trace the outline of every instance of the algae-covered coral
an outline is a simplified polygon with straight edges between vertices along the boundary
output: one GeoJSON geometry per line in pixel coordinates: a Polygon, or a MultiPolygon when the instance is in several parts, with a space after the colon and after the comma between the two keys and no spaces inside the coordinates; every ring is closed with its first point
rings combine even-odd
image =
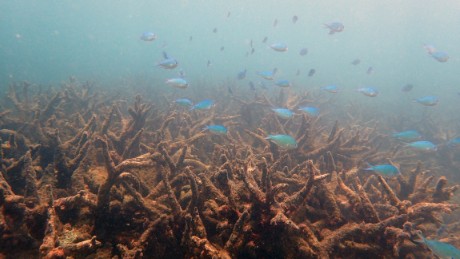
{"type": "MultiPolygon", "coordinates": [[[[448,216],[460,206],[450,200],[459,187],[447,180],[459,171],[458,151],[447,146],[440,146],[436,154],[414,152],[382,132],[375,121],[366,121],[349,106],[339,119],[330,119],[327,114],[316,117],[298,113],[291,118],[279,118],[272,113],[271,107],[297,108],[312,102],[310,93],[294,94],[282,88],[278,95],[260,92],[253,97],[240,98],[235,95],[222,94],[222,89],[211,90],[207,93],[214,98],[215,106],[205,110],[192,110],[174,105],[171,96],[134,96],[126,101],[116,94],[110,94],[90,83],[81,83],[73,78],[60,87],[47,89],[27,83],[12,84],[8,94],[1,102],[0,126],[1,147],[0,202],[0,254],[7,256],[57,258],[73,257],[110,258],[393,258],[427,258],[433,253],[427,246],[417,240],[418,232],[455,245],[460,245],[458,223],[448,216]],[[390,164],[398,168],[401,174],[389,177],[365,170],[367,164],[390,164]],[[291,135],[296,141],[296,147],[285,149],[266,138],[271,134],[291,135]],[[202,130],[209,125],[224,125],[228,131],[224,135],[202,130]],[[446,233],[435,233],[441,227],[447,229],[446,233]]],[[[442,129],[428,119],[418,126],[435,138],[442,138],[442,129]]],[[[325,98],[316,100],[324,112],[328,110],[329,103],[325,98]]]]}

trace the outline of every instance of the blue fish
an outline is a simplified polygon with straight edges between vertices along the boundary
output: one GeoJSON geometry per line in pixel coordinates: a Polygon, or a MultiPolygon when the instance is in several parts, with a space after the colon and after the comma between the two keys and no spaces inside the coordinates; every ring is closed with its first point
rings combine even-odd
{"type": "Polygon", "coordinates": [[[274,43],[269,46],[269,47],[274,50],[278,52],[284,52],[288,50],[288,48],[286,44],[284,43],[274,43]]]}
{"type": "Polygon", "coordinates": [[[287,88],[285,87],[290,87],[291,85],[291,84],[288,80],[284,79],[279,79],[281,80],[277,80],[275,83],[275,85],[279,86],[280,87],[287,88]]]}
{"type": "Polygon", "coordinates": [[[214,101],[210,99],[206,99],[192,106],[190,110],[204,110],[209,109],[214,105],[214,101]]]}
{"type": "Polygon", "coordinates": [[[337,93],[338,91],[338,87],[335,85],[329,85],[327,86],[320,87],[322,88],[320,89],[331,93],[337,93]]]}
{"type": "Polygon", "coordinates": [[[308,49],[306,48],[302,48],[299,52],[300,57],[301,56],[303,56],[307,55],[308,51],[308,49]]]}
{"type": "Polygon", "coordinates": [[[344,29],[344,25],[340,22],[330,22],[332,23],[325,24],[324,23],[325,27],[329,29],[329,34],[331,35],[335,33],[342,32],[344,29]]]}
{"type": "Polygon", "coordinates": [[[422,240],[423,242],[437,257],[442,258],[449,258],[460,259],[460,250],[458,249],[454,246],[448,243],[442,242],[437,240],[427,239],[424,237],[419,233],[417,233],[422,240]]]}
{"type": "Polygon", "coordinates": [[[426,44],[422,47],[427,51],[427,53],[431,55],[433,53],[437,51],[435,47],[433,45],[429,44],[426,44]]]}
{"type": "Polygon", "coordinates": [[[409,142],[417,140],[421,138],[421,135],[418,131],[414,130],[409,130],[405,131],[394,133],[391,135],[395,138],[399,140],[409,142]]]}
{"type": "Polygon", "coordinates": [[[178,65],[178,64],[177,60],[168,56],[166,52],[163,52],[163,54],[164,60],[158,63],[158,67],[159,66],[165,69],[173,69],[177,67],[178,65]]]}
{"type": "Polygon", "coordinates": [[[407,146],[418,150],[425,151],[435,151],[437,150],[437,146],[431,142],[429,141],[416,141],[408,144],[407,146]]]}
{"type": "Polygon", "coordinates": [[[438,97],[436,96],[425,96],[415,99],[414,101],[421,104],[425,106],[432,106],[436,105],[439,101],[438,97]]]}
{"type": "Polygon", "coordinates": [[[208,130],[213,133],[218,134],[227,134],[227,128],[222,125],[210,125],[206,126],[203,130],[208,130]]]}
{"type": "Polygon", "coordinates": [[[181,78],[170,78],[172,79],[167,79],[165,83],[173,87],[181,89],[185,89],[187,88],[189,84],[188,83],[185,79],[181,78]]]}
{"type": "Polygon", "coordinates": [[[186,98],[180,98],[175,100],[175,103],[180,106],[189,107],[193,105],[193,102],[190,100],[186,98]]]}
{"type": "Polygon", "coordinates": [[[376,97],[379,93],[375,88],[369,87],[362,87],[364,88],[360,88],[356,90],[366,96],[372,97],[376,97]]]}
{"type": "Polygon", "coordinates": [[[449,56],[446,52],[440,51],[435,51],[429,54],[433,57],[433,58],[439,62],[443,63],[448,61],[449,60],[449,56]]]}
{"type": "Polygon", "coordinates": [[[291,110],[284,108],[273,108],[272,110],[280,117],[284,119],[288,119],[292,117],[293,116],[293,112],[291,110]]]}
{"type": "Polygon", "coordinates": [[[237,75],[237,79],[240,80],[244,79],[246,77],[247,69],[243,69],[245,70],[239,72],[237,75]]]}
{"type": "Polygon", "coordinates": [[[317,117],[319,114],[319,109],[315,107],[304,106],[306,107],[301,107],[298,109],[307,113],[307,114],[313,117],[317,117]]]}
{"type": "Polygon", "coordinates": [[[261,71],[257,72],[258,75],[267,80],[273,80],[275,75],[277,71],[277,68],[272,69],[274,70],[268,71],[261,71]]]}
{"type": "Polygon", "coordinates": [[[364,170],[369,171],[373,171],[379,174],[386,176],[395,176],[400,174],[400,172],[397,167],[394,166],[390,164],[381,164],[379,165],[373,165],[375,166],[370,165],[369,167],[364,169],[364,170]]]}
{"type": "Polygon", "coordinates": [[[154,41],[156,39],[156,35],[152,32],[143,32],[141,36],[140,37],[141,40],[146,41],[154,41]]]}
{"type": "Polygon", "coordinates": [[[448,141],[447,145],[450,147],[460,147],[460,137],[458,137],[453,139],[452,139],[448,141]]]}
{"type": "Polygon", "coordinates": [[[280,135],[270,135],[266,138],[264,139],[270,140],[281,148],[286,149],[293,149],[297,148],[297,143],[295,139],[292,136],[288,135],[278,134],[280,135]]]}

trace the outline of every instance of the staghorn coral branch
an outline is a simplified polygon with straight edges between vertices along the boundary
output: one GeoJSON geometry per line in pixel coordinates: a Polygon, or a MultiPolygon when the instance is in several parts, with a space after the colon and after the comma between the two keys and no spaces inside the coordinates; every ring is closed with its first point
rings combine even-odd
{"type": "Polygon", "coordinates": [[[68,150],[69,149],[73,146],[77,145],[77,144],[82,142],[82,140],[88,139],[88,136],[91,129],[95,127],[96,123],[96,116],[93,115],[86,125],[80,130],[78,132],[72,139],[70,139],[64,143],[62,145],[64,150],[68,150]]]}
{"type": "Polygon", "coordinates": [[[361,201],[361,203],[363,214],[362,214],[364,218],[363,218],[365,222],[374,223],[379,222],[380,220],[378,215],[367,194],[361,185],[356,175],[354,183],[361,201]]]}
{"type": "Polygon", "coordinates": [[[139,149],[140,139],[144,130],[141,128],[130,141],[126,144],[126,148],[124,150],[122,154],[122,158],[124,159],[128,159],[133,157],[139,155],[139,149]]]}
{"type": "Polygon", "coordinates": [[[450,213],[454,210],[460,208],[460,205],[454,204],[431,203],[426,202],[423,202],[416,204],[408,208],[408,213],[410,218],[413,219],[426,217],[433,212],[439,212],[450,213]]]}
{"type": "Polygon", "coordinates": [[[48,185],[47,188],[49,192],[49,202],[48,200],[49,205],[47,211],[47,219],[43,242],[39,248],[40,254],[44,259],[49,255],[50,255],[55,247],[58,240],[58,235],[60,231],[60,222],[53,205],[54,201],[52,189],[51,185],[48,185]]]}
{"type": "Polygon", "coordinates": [[[191,171],[189,167],[187,167],[186,169],[185,167],[185,172],[188,177],[190,181],[191,188],[192,194],[192,198],[189,205],[189,211],[190,213],[193,212],[192,209],[198,206],[199,197],[199,193],[198,186],[196,180],[196,175],[191,171]]]}
{"type": "Polygon", "coordinates": [[[406,210],[402,204],[402,203],[391,188],[386,181],[381,175],[377,175],[378,179],[382,186],[385,192],[389,198],[390,203],[394,206],[398,207],[400,209],[401,213],[406,213],[406,210]]]}
{"type": "Polygon", "coordinates": [[[102,125],[101,129],[99,133],[101,135],[106,135],[108,132],[109,127],[112,122],[113,117],[115,113],[116,107],[117,106],[113,105],[108,115],[105,119],[102,125]]]}
{"type": "Polygon", "coordinates": [[[173,191],[168,178],[169,177],[169,173],[166,171],[164,167],[162,167],[161,170],[161,172],[163,176],[163,180],[166,190],[168,197],[168,202],[172,209],[173,215],[178,216],[182,213],[182,209],[173,191]]]}
{"type": "Polygon", "coordinates": [[[334,136],[336,137],[334,138],[325,145],[307,153],[302,155],[304,156],[308,159],[316,158],[326,152],[332,149],[337,145],[339,144],[340,138],[342,134],[343,130],[344,129],[340,129],[334,136]]]}
{"type": "Polygon", "coordinates": [[[201,197],[206,197],[211,198],[219,202],[224,204],[228,204],[229,202],[228,198],[216,187],[208,177],[206,174],[202,173],[197,176],[202,180],[203,189],[201,197]]]}
{"type": "Polygon", "coordinates": [[[460,186],[460,185],[456,185],[449,188],[446,187],[447,183],[447,179],[443,176],[441,177],[440,177],[436,185],[435,190],[432,196],[434,202],[440,202],[447,201],[453,196],[455,191],[457,191],[460,186]]]}
{"type": "Polygon", "coordinates": [[[229,238],[225,244],[225,248],[226,250],[231,252],[232,253],[237,250],[236,246],[239,241],[238,239],[243,233],[243,227],[249,218],[249,213],[246,209],[240,216],[236,222],[234,226],[231,234],[229,238]]]}

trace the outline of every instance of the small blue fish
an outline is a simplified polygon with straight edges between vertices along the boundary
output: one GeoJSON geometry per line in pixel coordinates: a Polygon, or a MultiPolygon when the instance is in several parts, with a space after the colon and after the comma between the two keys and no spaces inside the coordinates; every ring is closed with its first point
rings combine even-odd
{"type": "Polygon", "coordinates": [[[425,106],[435,106],[439,101],[438,97],[436,96],[426,96],[415,99],[414,101],[421,104],[425,106]]]}
{"type": "Polygon", "coordinates": [[[177,105],[185,107],[189,107],[193,105],[193,102],[190,100],[186,98],[178,98],[180,99],[176,99],[175,102],[177,105]]]}
{"type": "Polygon", "coordinates": [[[414,86],[411,84],[408,84],[404,85],[401,89],[402,92],[410,92],[413,88],[414,86]]]}
{"type": "Polygon", "coordinates": [[[146,41],[154,41],[156,39],[156,35],[152,32],[143,32],[141,36],[140,37],[141,40],[146,41]]]}
{"type": "Polygon", "coordinates": [[[272,108],[273,111],[280,117],[284,119],[288,119],[292,117],[293,116],[293,112],[291,110],[284,108],[272,108]]]}
{"type": "Polygon", "coordinates": [[[246,77],[247,69],[243,69],[245,70],[239,72],[237,75],[237,79],[240,80],[244,79],[246,77]]]}
{"type": "Polygon", "coordinates": [[[159,66],[165,69],[173,69],[177,67],[178,65],[178,63],[176,59],[169,57],[168,56],[166,52],[163,52],[163,54],[164,60],[158,63],[158,67],[159,66]]]}
{"type": "Polygon", "coordinates": [[[264,139],[270,140],[280,147],[280,148],[287,149],[293,149],[297,148],[297,143],[295,139],[291,136],[289,135],[278,134],[280,135],[270,135],[266,138],[264,139]]]}
{"type": "Polygon", "coordinates": [[[420,234],[418,233],[419,237],[423,240],[423,242],[437,257],[442,258],[449,258],[460,259],[460,250],[458,249],[454,246],[448,243],[442,242],[437,240],[427,239],[420,234]]]}
{"type": "Polygon", "coordinates": [[[274,50],[278,52],[284,52],[288,50],[288,48],[286,44],[284,43],[274,43],[269,46],[269,47],[274,50]]]}
{"type": "Polygon", "coordinates": [[[437,150],[437,146],[431,142],[429,141],[416,141],[408,144],[407,146],[418,150],[425,151],[431,151],[429,152],[435,151],[437,150]]]}
{"type": "Polygon", "coordinates": [[[335,85],[329,85],[327,86],[320,87],[322,88],[320,89],[331,93],[337,93],[338,91],[338,87],[335,85]]]}
{"type": "Polygon", "coordinates": [[[335,33],[342,32],[344,29],[344,25],[340,22],[330,22],[332,23],[325,24],[324,23],[325,27],[329,29],[329,34],[331,35],[335,33]]]}
{"type": "Polygon", "coordinates": [[[394,166],[390,164],[382,164],[378,165],[373,165],[375,166],[370,165],[369,167],[364,169],[364,170],[369,171],[373,171],[384,176],[395,176],[400,174],[400,172],[397,167],[394,166]]]}
{"type": "Polygon", "coordinates": [[[192,106],[190,110],[204,110],[209,109],[214,105],[214,101],[210,99],[206,99],[192,106]]]}
{"type": "Polygon", "coordinates": [[[208,130],[213,133],[217,134],[221,134],[223,135],[227,134],[227,128],[222,125],[208,125],[202,130],[208,130]]]}
{"type": "Polygon", "coordinates": [[[408,130],[406,131],[398,132],[391,135],[395,138],[402,141],[408,142],[415,141],[421,138],[421,135],[418,131],[414,130],[408,130]]]}
{"type": "Polygon", "coordinates": [[[315,69],[310,69],[308,75],[310,77],[314,75],[316,71],[315,69]]]}
{"type": "Polygon", "coordinates": [[[281,80],[277,80],[275,83],[275,85],[279,86],[280,87],[287,88],[285,87],[290,87],[291,85],[291,84],[288,80],[284,79],[279,79],[281,80]]]}
{"type": "Polygon", "coordinates": [[[299,110],[306,112],[309,116],[316,117],[319,115],[319,109],[315,107],[312,107],[307,106],[303,107],[300,107],[299,110]]]}
{"type": "Polygon", "coordinates": [[[257,72],[257,76],[258,75],[267,80],[273,80],[275,75],[277,71],[277,68],[272,69],[274,70],[268,71],[261,71],[257,72]]]}
{"type": "Polygon", "coordinates": [[[172,79],[167,79],[165,83],[169,85],[170,86],[181,89],[186,89],[188,86],[188,82],[183,78],[170,78],[172,79]]]}
{"type": "Polygon", "coordinates": [[[379,93],[377,89],[370,87],[362,87],[364,88],[360,88],[356,90],[366,96],[371,97],[376,97],[379,93]]]}
{"type": "Polygon", "coordinates": [[[301,56],[303,56],[307,55],[308,51],[308,49],[306,48],[302,48],[299,52],[300,57],[301,56]]]}
{"type": "Polygon", "coordinates": [[[450,147],[460,147],[460,137],[458,137],[453,139],[452,139],[448,141],[447,145],[450,147]]]}
{"type": "Polygon", "coordinates": [[[373,67],[371,66],[369,67],[368,68],[366,72],[367,75],[371,75],[374,71],[373,67]]]}
{"type": "Polygon", "coordinates": [[[436,51],[429,54],[433,57],[433,58],[439,62],[443,63],[448,61],[449,60],[449,56],[446,52],[440,51],[436,51]]]}
{"type": "Polygon", "coordinates": [[[437,51],[435,47],[433,45],[429,44],[426,44],[422,47],[427,51],[427,53],[431,55],[433,53],[437,51]]]}

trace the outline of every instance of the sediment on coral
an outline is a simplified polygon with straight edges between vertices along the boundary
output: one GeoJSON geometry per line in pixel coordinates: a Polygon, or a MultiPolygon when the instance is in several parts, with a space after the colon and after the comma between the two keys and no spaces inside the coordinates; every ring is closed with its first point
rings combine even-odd
{"type": "Polygon", "coordinates": [[[295,95],[282,89],[276,98],[260,94],[251,98],[219,96],[219,92],[211,92],[222,105],[210,111],[190,111],[169,105],[160,99],[146,100],[137,94],[127,103],[101,90],[96,94],[94,85],[71,79],[60,88],[44,91],[26,83],[12,85],[2,105],[6,109],[0,115],[0,165],[0,255],[7,256],[55,258],[87,256],[101,258],[410,258],[429,257],[432,253],[414,240],[416,229],[431,237],[442,224],[447,225],[450,231],[446,239],[458,246],[460,227],[447,215],[455,213],[460,206],[452,201],[459,187],[448,179],[452,171],[459,171],[458,156],[432,157],[418,156],[387,144],[392,141],[369,122],[361,123],[358,115],[330,119],[323,115],[316,117],[297,115],[287,120],[280,119],[265,110],[272,106],[295,107],[310,102],[308,93],[295,95]],[[400,167],[401,175],[387,178],[363,170],[365,163],[392,163],[400,167]],[[296,149],[285,151],[267,140],[266,136],[273,133],[291,134],[299,142],[296,149]],[[229,128],[228,135],[217,135],[201,130],[208,124],[222,124],[229,128]]]}

